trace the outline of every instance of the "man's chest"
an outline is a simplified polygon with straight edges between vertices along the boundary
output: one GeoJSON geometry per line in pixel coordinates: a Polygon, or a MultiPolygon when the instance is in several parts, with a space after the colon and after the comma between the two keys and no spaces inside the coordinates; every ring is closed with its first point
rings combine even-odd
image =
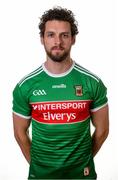
{"type": "Polygon", "coordinates": [[[79,81],[75,81],[68,79],[61,80],[57,80],[57,81],[52,80],[43,81],[34,85],[30,91],[29,102],[31,106],[32,110],[32,118],[39,122],[53,124],[62,123],[74,123],[79,121],[83,121],[89,117],[90,115],[90,107],[92,100],[90,99],[89,92],[84,84],[79,81]]]}

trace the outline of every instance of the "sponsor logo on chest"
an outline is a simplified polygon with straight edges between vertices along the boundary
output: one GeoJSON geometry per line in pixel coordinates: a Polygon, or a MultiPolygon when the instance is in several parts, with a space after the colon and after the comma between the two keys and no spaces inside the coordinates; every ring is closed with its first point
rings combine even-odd
{"type": "Polygon", "coordinates": [[[32,109],[32,118],[37,121],[41,123],[52,124],[60,124],[71,123],[75,123],[87,120],[90,115],[90,107],[91,101],[89,100],[85,100],[81,101],[71,101],[53,102],[43,102],[31,103],[32,109]]]}

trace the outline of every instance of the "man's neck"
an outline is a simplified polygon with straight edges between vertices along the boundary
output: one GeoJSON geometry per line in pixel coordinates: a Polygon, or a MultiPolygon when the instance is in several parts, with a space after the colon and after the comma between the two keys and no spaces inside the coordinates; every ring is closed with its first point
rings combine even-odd
{"type": "Polygon", "coordinates": [[[49,59],[44,63],[46,69],[51,73],[54,74],[60,74],[65,72],[69,70],[73,63],[72,59],[67,59],[61,62],[55,62],[49,59]]]}

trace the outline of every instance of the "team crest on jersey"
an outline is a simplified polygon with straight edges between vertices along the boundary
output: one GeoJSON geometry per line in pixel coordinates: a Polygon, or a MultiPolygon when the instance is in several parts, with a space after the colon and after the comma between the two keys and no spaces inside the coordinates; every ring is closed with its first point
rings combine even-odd
{"type": "Polygon", "coordinates": [[[76,96],[82,96],[83,94],[83,90],[81,85],[76,85],[75,88],[75,92],[76,96]]]}

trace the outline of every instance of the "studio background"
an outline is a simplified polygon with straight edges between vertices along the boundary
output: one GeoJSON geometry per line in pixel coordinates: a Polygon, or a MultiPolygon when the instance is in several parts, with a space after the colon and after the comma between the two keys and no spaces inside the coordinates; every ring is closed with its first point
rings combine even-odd
{"type": "Polygon", "coordinates": [[[0,180],[23,180],[27,179],[28,171],[29,167],[20,150],[14,138],[12,120],[12,92],[17,82],[23,77],[41,65],[45,60],[45,52],[42,45],[40,43],[39,32],[38,28],[39,18],[44,11],[57,5],[70,9],[73,11],[78,22],[79,34],[77,35],[76,44],[73,46],[71,56],[78,63],[96,74],[101,78],[108,89],[108,93],[110,113],[110,133],[108,138],[95,158],[96,169],[98,176],[98,180],[118,180],[118,139],[117,141],[118,133],[117,101],[118,99],[118,83],[117,79],[118,75],[118,33],[118,7],[117,0],[76,0],[68,2],[67,0],[42,0],[44,1],[36,0],[5,0],[0,2],[0,85],[1,83],[0,90],[0,180]]]}

